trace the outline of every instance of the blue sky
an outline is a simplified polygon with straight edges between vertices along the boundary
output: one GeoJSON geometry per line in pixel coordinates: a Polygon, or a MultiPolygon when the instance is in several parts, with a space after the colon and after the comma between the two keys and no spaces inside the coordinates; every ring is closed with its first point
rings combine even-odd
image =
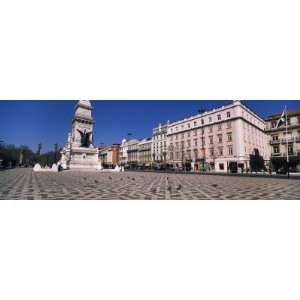
{"type": "MultiPolygon", "coordinates": [[[[96,144],[105,143],[103,144],[119,143],[130,132],[136,138],[150,137],[152,132],[152,128],[168,120],[173,121],[195,114],[199,108],[210,109],[231,103],[231,101],[207,101],[203,100],[199,101],[192,100],[172,101],[106,101],[92,101],[93,109],[93,116],[96,122],[94,133],[94,140],[96,144]]],[[[71,131],[71,119],[74,113],[74,107],[77,101],[66,100],[56,101],[46,101],[0,101],[0,139],[8,144],[10,143],[18,145],[24,144],[36,151],[38,143],[42,143],[43,147],[42,152],[53,149],[55,143],[62,147],[65,143],[67,138],[67,134],[71,131]]],[[[281,112],[285,105],[290,109],[300,107],[300,101],[263,101],[258,100],[254,101],[244,101],[244,103],[257,113],[260,117],[265,118],[269,115],[274,113],[281,112]]]]}

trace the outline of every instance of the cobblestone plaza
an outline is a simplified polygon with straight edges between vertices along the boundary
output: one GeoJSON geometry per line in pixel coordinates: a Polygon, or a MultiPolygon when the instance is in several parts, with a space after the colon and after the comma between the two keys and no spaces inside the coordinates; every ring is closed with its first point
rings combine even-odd
{"type": "Polygon", "coordinates": [[[265,178],[249,177],[224,176],[204,175],[182,174],[172,174],[137,172],[109,173],[103,173],[92,171],[66,171],[57,173],[45,172],[34,172],[30,169],[13,169],[0,172],[0,199],[91,199],[148,199],[146,200],[165,199],[300,199],[300,180],[290,179],[265,178]]]}

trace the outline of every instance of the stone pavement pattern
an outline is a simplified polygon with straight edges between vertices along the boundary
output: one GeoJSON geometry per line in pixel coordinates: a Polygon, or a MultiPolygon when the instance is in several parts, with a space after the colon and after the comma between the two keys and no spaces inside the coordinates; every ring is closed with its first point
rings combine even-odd
{"type": "Polygon", "coordinates": [[[36,173],[29,169],[14,169],[0,172],[0,199],[150,199],[268,199],[300,199],[300,181],[283,179],[239,177],[223,176],[155,173],[137,172],[111,173],[102,173],[91,171],[66,171],[58,173],[36,173]]]}

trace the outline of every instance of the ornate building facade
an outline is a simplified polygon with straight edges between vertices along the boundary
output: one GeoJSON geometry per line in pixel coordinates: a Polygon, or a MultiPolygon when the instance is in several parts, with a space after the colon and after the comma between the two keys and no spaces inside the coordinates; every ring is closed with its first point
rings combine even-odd
{"type": "Polygon", "coordinates": [[[220,172],[235,171],[243,171],[249,168],[249,157],[256,148],[265,160],[269,160],[270,154],[265,131],[265,121],[239,101],[233,101],[232,104],[215,109],[181,120],[169,124],[167,131],[167,139],[168,161],[175,166],[182,167],[189,165],[192,170],[212,170],[220,172]]]}
{"type": "Polygon", "coordinates": [[[268,135],[268,143],[270,148],[272,161],[275,168],[276,169],[281,166],[283,162],[287,160],[287,153],[289,157],[289,162],[290,166],[293,171],[300,171],[300,108],[288,111],[287,112],[287,131],[286,128],[285,123],[277,127],[278,121],[281,116],[281,112],[270,116],[266,120],[266,132],[268,135]]]}
{"type": "Polygon", "coordinates": [[[141,140],[138,145],[138,161],[141,166],[150,167],[152,160],[152,150],[151,152],[152,146],[152,139],[150,138],[146,138],[142,140],[141,140]]]}
{"type": "Polygon", "coordinates": [[[169,124],[169,122],[165,124],[159,124],[158,127],[157,127],[153,129],[152,140],[152,161],[154,162],[163,163],[161,162],[166,162],[167,158],[167,131],[169,124]]]}

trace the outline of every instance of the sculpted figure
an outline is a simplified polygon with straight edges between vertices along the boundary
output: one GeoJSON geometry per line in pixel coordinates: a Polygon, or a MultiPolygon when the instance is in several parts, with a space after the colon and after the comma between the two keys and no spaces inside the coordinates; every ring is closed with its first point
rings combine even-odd
{"type": "Polygon", "coordinates": [[[81,137],[81,147],[85,147],[88,148],[90,146],[91,142],[91,136],[92,132],[87,133],[85,129],[83,133],[82,131],[78,129],[76,130],[80,133],[81,137]]]}

